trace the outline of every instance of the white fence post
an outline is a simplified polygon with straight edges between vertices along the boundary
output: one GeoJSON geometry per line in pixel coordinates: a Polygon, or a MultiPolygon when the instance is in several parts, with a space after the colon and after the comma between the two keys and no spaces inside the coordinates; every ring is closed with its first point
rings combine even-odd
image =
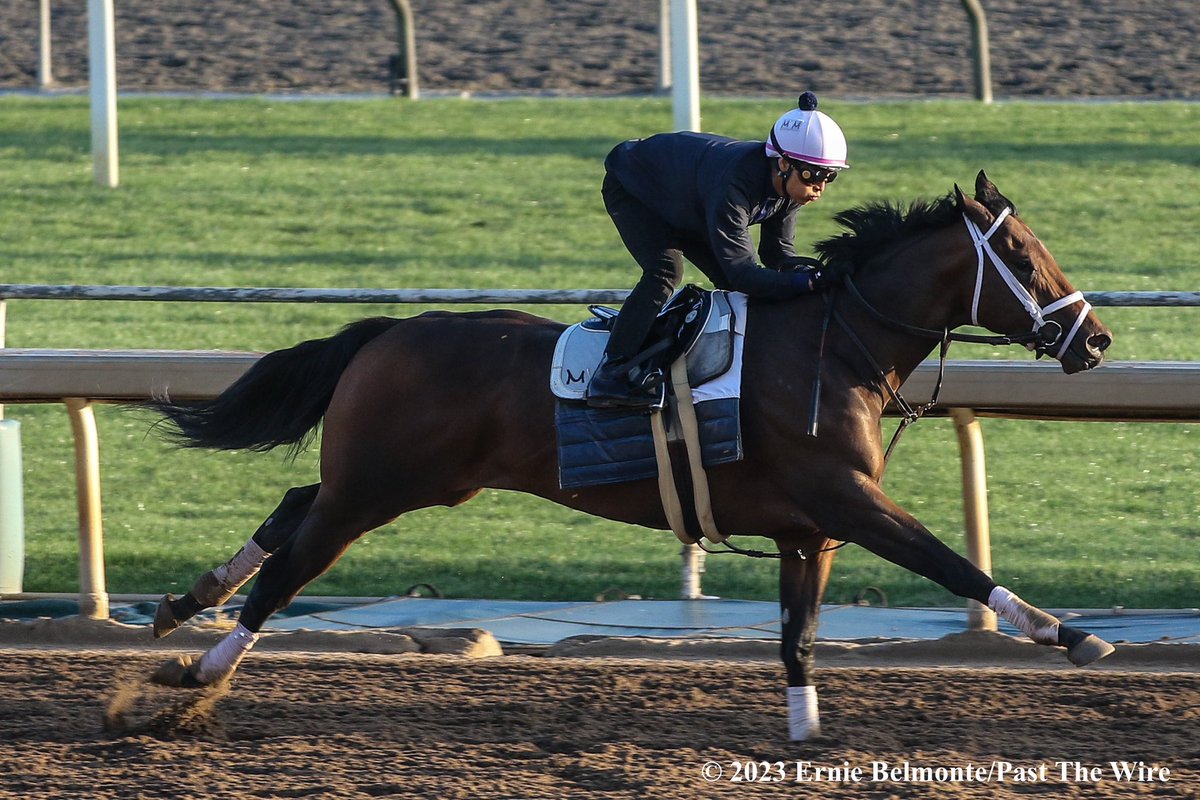
{"type": "Polygon", "coordinates": [[[671,30],[671,6],[672,0],[660,0],[659,29],[659,75],[658,90],[664,93],[670,89],[672,84],[671,70],[672,65],[671,30]]]}
{"type": "Polygon", "coordinates": [[[11,420],[0,420],[0,594],[20,594],[23,590],[24,546],[24,516],[22,462],[19,423],[11,420]]]}
{"type": "Polygon", "coordinates": [[[699,131],[700,121],[698,58],[698,44],[696,0],[671,0],[672,6],[670,33],[671,39],[673,74],[672,88],[674,129],[678,131],[699,131]]]}
{"type": "Polygon", "coordinates": [[[118,184],[118,148],[113,0],[88,0],[89,60],[89,75],[94,182],[98,185],[114,189],[118,184]]]}
{"type": "Polygon", "coordinates": [[[53,83],[51,47],[51,13],[50,0],[39,0],[39,33],[38,64],[38,88],[47,90],[53,83]]]}

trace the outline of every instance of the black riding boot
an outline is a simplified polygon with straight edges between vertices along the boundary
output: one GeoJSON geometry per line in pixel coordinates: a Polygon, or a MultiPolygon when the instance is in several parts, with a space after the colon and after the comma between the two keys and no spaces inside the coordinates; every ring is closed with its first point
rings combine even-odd
{"type": "Polygon", "coordinates": [[[647,298],[638,291],[639,285],[624,303],[614,323],[606,349],[604,358],[588,385],[587,396],[588,405],[594,407],[646,407],[658,402],[660,393],[656,380],[647,385],[644,373],[630,359],[638,353],[649,333],[656,315],[662,304],[654,298],[647,298]]]}
{"type": "Polygon", "coordinates": [[[593,376],[587,389],[587,402],[589,406],[602,408],[615,407],[647,407],[655,404],[659,401],[661,392],[660,387],[661,381],[649,379],[653,376],[644,375],[636,365],[632,365],[626,360],[612,360],[606,357],[593,376]]]}

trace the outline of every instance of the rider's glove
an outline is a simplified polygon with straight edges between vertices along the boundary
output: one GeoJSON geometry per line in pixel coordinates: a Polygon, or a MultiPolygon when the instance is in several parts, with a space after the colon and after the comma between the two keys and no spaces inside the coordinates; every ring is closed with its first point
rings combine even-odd
{"type": "Polygon", "coordinates": [[[833,270],[820,260],[804,256],[790,256],[778,268],[792,274],[794,290],[799,294],[824,291],[834,286],[839,280],[839,274],[837,270],[833,270]]]}
{"type": "Polygon", "coordinates": [[[797,270],[792,273],[795,288],[798,293],[807,293],[824,291],[834,286],[837,282],[837,275],[823,266],[797,270]]]}

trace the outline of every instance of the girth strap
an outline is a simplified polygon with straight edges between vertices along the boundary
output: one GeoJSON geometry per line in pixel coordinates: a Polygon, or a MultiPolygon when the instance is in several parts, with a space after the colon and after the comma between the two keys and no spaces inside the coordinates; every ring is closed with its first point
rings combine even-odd
{"type": "MultiPolygon", "coordinates": [[[[686,358],[681,356],[672,364],[670,374],[674,395],[675,409],[686,454],[696,517],[704,537],[715,543],[723,543],[727,537],[717,529],[711,505],[707,475],[703,465],[698,423],[687,373],[686,358]]],[[[650,416],[658,464],[659,488],[664,511],[673,532],[684,544],[693,544],[699,539],[688,532],[674,476],[663,415],[667,409],[655,409],[650,416]]]]}

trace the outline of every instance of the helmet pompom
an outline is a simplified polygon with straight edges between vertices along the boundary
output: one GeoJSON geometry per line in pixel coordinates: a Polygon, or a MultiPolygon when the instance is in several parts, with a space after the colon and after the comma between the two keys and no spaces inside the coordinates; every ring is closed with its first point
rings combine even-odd
{"type": "Polygon", "coordinates": [[[813,111],[817,109],[818,105],[818,100],[815,94],[810,91],[805,91],[798,97],[798,108],[803,111],[813,111]]]}

